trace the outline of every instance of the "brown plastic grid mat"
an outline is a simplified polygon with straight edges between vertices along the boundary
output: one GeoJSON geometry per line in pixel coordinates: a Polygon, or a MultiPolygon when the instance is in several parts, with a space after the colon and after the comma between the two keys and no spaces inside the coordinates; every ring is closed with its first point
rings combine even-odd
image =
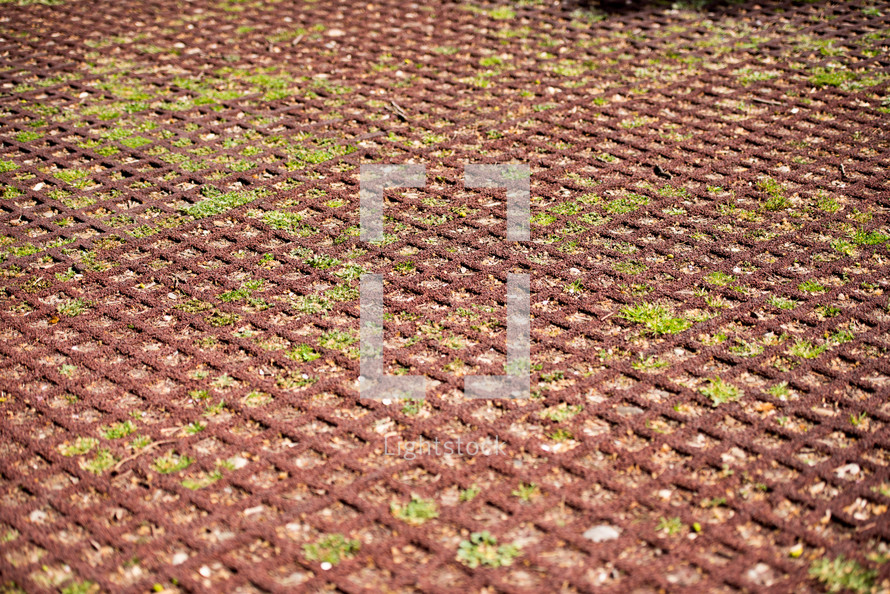
{"type": "Polygon", "coordinates": [[[890,498],[888,240],[888,147],[890,6],[869,2],[635,4],[616,12],[556,3],[474,4],[377,2],[17,2],[0,11],[0,317],[0,581],[5,591],[600,591],[878,591],[890,587],[887,508],[890,498]],[[434,384],[424,401],[371,401],[358,399],[359,276],[370,271],[385,275],[387,372],[425,374],[434,384]],[[505,359],[505,283],[509,271],[531,274],[533,396],[531,400],[465,400],[463,376],[502,373],[505,359]],[[464,164],[514,162],[531,167],[532,241],[507,243],[503,191],[463,187],[464,164]],[[387,190],[384,242],[359,241],[358,170],[363,163],[425,163],[427,187],[387,190]],[[505,456],[386,456],[416,441],[503,442],[505,456]]]}

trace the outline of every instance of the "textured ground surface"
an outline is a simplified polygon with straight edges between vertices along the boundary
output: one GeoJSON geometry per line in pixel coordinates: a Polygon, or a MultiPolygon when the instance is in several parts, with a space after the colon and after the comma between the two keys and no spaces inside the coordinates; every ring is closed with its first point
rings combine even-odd
{"type": "Polygon", "coordinates": [[[729,4],[710,12],[698,5],[648,5],[618,14],[551,4],[513,5],[219,1],[126,3],[70,1],[54,5],[4,0],[0,17],[0,587],[4,591],[365,591],[565,591],[879,590],[890,586],[890,406],[888,279],[890,7],[882,3],[729,4]],[[425,374],[436,383],[425,401],[382,402],[358,400],[358,278],[365,271],[385,274],[387,372],[425,374]],[[503,371],[506,281],[508,271],[531,274],[533,398],[525,401],[466,401],[462,376],[503,371]],[[382,162],[427,164],[426,188],[388,191],[385,241],[371,245],[358,238],[358,166],[382,162]],[[463,188],[463,165],[467,163],[529,163],[532,173],[532,242],[507,243],[503,192],[463,188]],[[384,444],[456,438],[505,442],[506,456],[385,457],[384,444]]]}

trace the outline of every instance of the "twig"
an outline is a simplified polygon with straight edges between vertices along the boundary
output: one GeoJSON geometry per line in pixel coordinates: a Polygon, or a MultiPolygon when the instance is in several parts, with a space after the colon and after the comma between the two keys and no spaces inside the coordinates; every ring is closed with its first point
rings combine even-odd
{"type": "Polygon", "coordinates": [[[116,474],[122,465],[137,458],[144,453],[158,446],[176,442],[176,438],[154,442],[144,447],[140,451],[133,455],[123,459],[115,465],[111,472],[112,475],[116,474]]]}
{"type": "Polygon", "coordinates": [[[356,143],[386,135],[383,131],[378,131],[376,132],[368,133],[355,138],[351,141],[356,143]]]}
{"type": "Polygon", "coordinates": [[[777,106],[782,107],[784,106],[784,104],[779,102],[767,99],[759,98],[755,98],[757,97],[751,99],[752,101],[765,104],[777,106]]]}
{"type": "Polygon", "coordinates": [[[392,107],[391,108],[396,114],[398,116],[405,121],[407,121],[410,119],[406,112],[404,111],[402,107],[397,104],[396,102],[391,100],[390,103],[392,107]]]}

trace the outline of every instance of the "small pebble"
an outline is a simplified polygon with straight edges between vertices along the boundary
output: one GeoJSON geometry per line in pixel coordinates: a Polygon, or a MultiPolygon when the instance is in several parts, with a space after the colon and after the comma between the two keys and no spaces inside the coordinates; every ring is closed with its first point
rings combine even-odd
{"type": "Polygon", "coordinates": [[[609,525],[599,525],[589,529],[583,533],[583,537],[594,542],[603,542],[616,539],[620,536],[620,532],[615,528],[609,525]]]}
{"type": "Polygon", "coordinates": [[[770,566],[762,562],[755,565],[755,566],[748,570],[746,574],[748,579],[755,584],[762,586],[767,586],[773,584],[772,571],[770,566]]]}
{"type": "Polygon", "coordinates": [[[329,562],[322,562],[320,566],[322,570],[327,571],[331,569],[333,565],[329,562]]]}
{"type": "Polygon", "coordinates": [[[861,469],[858,464],[852,463],[840,467],[835,470],[836,475],[840,478],[844,479],[849,477],[858,475],[861,469]]]}
{"type": "Polygon", "coordinates": [[[199,574],[208,578],[213,574],[208,566],[204,565],[198,570],[199,574]]]}

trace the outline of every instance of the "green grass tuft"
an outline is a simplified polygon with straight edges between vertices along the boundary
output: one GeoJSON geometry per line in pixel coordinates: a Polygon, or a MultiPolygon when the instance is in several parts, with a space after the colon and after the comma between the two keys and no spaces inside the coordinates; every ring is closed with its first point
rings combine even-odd
{"type": "Polygon", "coordinates": [[[132,421],[129,420],[117,423],[107,427],[100,428],[100,431],[105,439],[117,439],[125,437],[135,432],[136,428],[135,424],[132,421]]]}
{"type": "Polygon", "coordinates": [[[809,574],[825,586],[830,593],[848,591],[858,593],[872,592],[878,575],[877,571],[864,568],[856,560],[846,560],[842,554],[833,560],[823,559],[816,560],[809,569],[809,574]]]}
{"type": "Polygon", "coordinates": [[[647,303],[643,302],[633,306],[626,306],[621,309],[620,317],[632,322],[645,325],[648,330],[657,335],[678,333],[687,329],[692,325],[691,321],[685,318],[675,316],[673,310],[669,307],[654,303],[647,303]]]}
{"type": "Polygon", "coordinates": [[[303,544],[303,551],[306,558],[311,561],[322,562],[326,562],[334,565],[338,564],[341,560],[354,557],[360,548],[360,542],[354,539],[348,540],[341,534],[337,533],[328,535],[323,537],[315,543],[307,544],[303,544]]]}
{"type": "Polygon", "coordinates": [[[774,307],[781,309],[790,310],[795,308],[797,304],[797,301],[792,299],[775,296],[771,296],[768,300],[768,303],[774,307]]]}
{"type": "Polygon", "coordinates": [[[152,465],[154,470],[162,474],[168,474],[180,471],[191,465],[194,461],[194,459],[184,455],[179,455],[172,451],[156,459],[152,465]]]}
{"type": "Polygon", "coordinates": [[[224,193],[208,185],[202,192],[207,198],[200,202],[182,208],[183,212],[197,219],[213,216],[250,203],[269,194],[269,190],[265,189],[245,190],[224,193]]]}
{"type": "Polygon", "coordinates": [[[101,474],[106,470],[112,467],[117,461],[117,460],[108,449],[102,449],[96,450],[96,453],[92,459],[88,461],[82,459],[81,464],[82,468],[94,474],[101,474]]]}
{"type": "Polygon", "coordinates": [[[709,397],[715,407],[725,403],[737,400],[741,397],[742,393],[740,390],[731,384],[725,382],[719,377],[709,379],[709,385],[699,389],[701,393],[709,397]]]}
{"type": "Polygon", "coordinates": [[[515,558],[520,554],[520,548],[513,544],[498,546],[497,539],[487,531],[472,533],[469,540],[465,540],[460,543],[457,554],[457,560],[467,566],[473,569],[483,566],[494,567],[510,566],[515,558]]]}
{"type": "Polygon", "coordinates": [[[786,189],[780,182],[768,177],[759,181],[757,185],[759,189],[768,195],[767,201],[763,203],[763,207],[767,210],[772,211],[778,211],[787,209],[792,205],[790,199],[785,195],[786,189]]]}
{"type": "Polygon", "coordinates": [[[286,352],[286,356],[295,361],[310,362],[319,358],[320,358],[320,354],[315,351],[312,347],[306,344],[301,344],[286,352]]]}
{"type": "Polygon", "coordinates": [[[69,317],[73,317],[84,313],[90,306],[89,302],[79,298],[69,299],[65,301],[57,306],[57,311],[61,314],[69,317]]]}
{"type": "Polygon", "coordinates": [[[403,506],[393,503],[390,506],[393,516],[410,524],[415,525],[420,525],[424,523],[428,520],[437,518],[439,514],[436,503],[431,500],[425,500],[412,494],[411,501],[403,506]]]}
{"type": "Polygon", "coordinates": [[[816,345],[807,340],[801,339],[796,342],[789,350],[789,354],[807,359],[814,359],[828,349],[828,345],[816,345]]]}
{"type": "Polygon", "coordinates": [[[824,286],[817,281],[812,279],[804,282],[799,285],[798,288],[801,291],[809,293],[821,293],[827,290],[824,286]]]}
{"type": "Polygon", "coordinates": [[[633,193],[628,193],[626,196],[614,199],[607,203],[603,208],[608,212],[614,214],[624,214],[638,210],[642,206],[649,204],[650,200],[647,196],[633,193]]]}
{"type": "Polygon", "coordinates": [[[96,447],[99,443],[97,439],[89,437],[78,437],[73,444],[69,444],[67,443],[59,446],[60,452],[67,457],[86,454],[96,447]]]}

